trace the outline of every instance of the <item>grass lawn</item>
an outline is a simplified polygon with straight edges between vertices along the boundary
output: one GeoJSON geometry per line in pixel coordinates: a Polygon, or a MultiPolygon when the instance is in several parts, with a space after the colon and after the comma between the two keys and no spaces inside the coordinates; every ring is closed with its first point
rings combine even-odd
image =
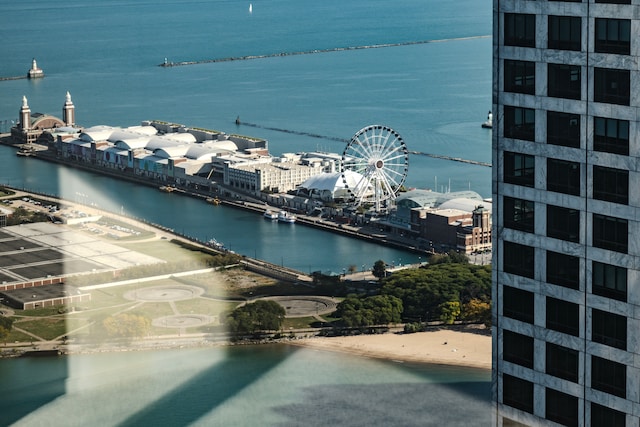
{"type": "Polygon", "coordinates": [[[299,318],[285,318],[282,327],[282,329],[285,333],[289,331],[289,329],[301,329],[310,328],[313,323],[318,322],[318,320],[313,317],[301,317],[299,318]]]}
{"type": "Polygon", "coordinates": [[[200,298],[200,299],[177,301],[175,303],[176,308],[180,314],[201,314],[211,316],[218,316],[224,312],[233,310],[240,303],[236,302],[226,302],[200,298]]]}
{"type": "Polygon", "coordinates": [[[151,242],[139,242],[123,243],[120,245],[131,250],[152,256],[169,262],[182,263],[202,263],[202,268],[206,268],[206,261],[214,258],[214,255],[206,254],[202,252],[189,250],[181,247],[167,240],[155,240],[151,242]]]}
{"type": "Polygon", "coordinates": [[[66,320],[63,316],[59,317],[51,317],[32,320],[20,321],[15,322],[14,326],[29,332],[46,340],[50,340],[67,333],[66,320]]]}

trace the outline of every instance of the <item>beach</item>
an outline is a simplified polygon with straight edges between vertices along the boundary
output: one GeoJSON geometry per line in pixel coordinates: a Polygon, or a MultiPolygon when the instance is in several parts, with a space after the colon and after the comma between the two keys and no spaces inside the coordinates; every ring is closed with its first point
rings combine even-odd
{"type": "Polygon", "coordinates": [[[492,359],[492,350],[491,335],[485,330],[474,332],[443,329],[409,334],[387,333],[383,334],[350,336],[338,337],[320,337],[306,338],[294,341],[293,344],[321,350],[345,352],[362,356],[380,358],[410,362],[426,363],[472,367],[486,369],[491,369],[492,359]]]}

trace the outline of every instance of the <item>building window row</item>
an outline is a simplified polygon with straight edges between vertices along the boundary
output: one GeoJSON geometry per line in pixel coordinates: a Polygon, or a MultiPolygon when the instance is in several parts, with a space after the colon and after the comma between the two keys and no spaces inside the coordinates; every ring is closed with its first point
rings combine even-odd
{"type": "MultiPolygon", "coordinates": [[[[597,151],[623,155],[629,155],[630,128],[629,130],[630,121],[626,120],[602,117],[593,117],[594,142],[593,150],[597,151]]],[[[547,111],[547,144],[576,148],[580,148],[580,116],[576,114],[551,111],[547,111]]],[[[535,109],[525,108],[505,105],[504,130],[505,137],[533,141],[535,140],[535,109]]]]}
{"type": "MultiPolygon", "coordinates": [[[[595,39],[594,52],[599,53],[629,55],[631,50],[631,20],[627,19],[603,18],[595,18],[595,39]]],[[[582,17],[548,15],[548,22],[547,49],[581,51],[582,29],[582,17]]],[[[506,46],[536,47],[536,16],[532,14],[504,13],[504,42],[506,46]]]]}
{"type": "MultiPolygon", "coordinates": [[[[630,70],[594,67],[594,100],[597,102],[630,106],[630,70]]],[[[548,63],[547,68],[547,96],[558,98],[578,100],[582,99],[581,66],[575,65],[548,63]]],[[[504,91],[509,92],[529,94],[535,94],[535,63],[530,61],[504,60],[504,91]]]]}

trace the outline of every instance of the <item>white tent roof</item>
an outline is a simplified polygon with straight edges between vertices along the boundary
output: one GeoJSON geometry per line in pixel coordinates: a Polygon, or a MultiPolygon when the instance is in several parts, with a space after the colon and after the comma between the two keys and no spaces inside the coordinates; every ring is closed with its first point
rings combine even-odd
{"type": "MultiPolygon", "coordinates": [[[[338,173],[322,173],[311,177],[301,184],[301,187],[311,190],[322,191],[329,191],[333,192],[344,189],[345,185],[343,177],[341,173],[337,172],[338,173]]],[[[348,170],[344,172],[349,188],[355,188],[358,184],[364,178],[363,175],[353,171],[348,170]]]]}

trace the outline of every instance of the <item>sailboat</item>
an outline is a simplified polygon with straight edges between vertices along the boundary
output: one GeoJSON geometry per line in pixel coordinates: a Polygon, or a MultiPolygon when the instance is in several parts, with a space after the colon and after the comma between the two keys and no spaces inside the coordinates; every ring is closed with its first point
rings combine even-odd
{"type": "Polygon", "coordinates": [[[252,5],[250,2],[249,9],[249,13],[252,13],[252,5]]]}

